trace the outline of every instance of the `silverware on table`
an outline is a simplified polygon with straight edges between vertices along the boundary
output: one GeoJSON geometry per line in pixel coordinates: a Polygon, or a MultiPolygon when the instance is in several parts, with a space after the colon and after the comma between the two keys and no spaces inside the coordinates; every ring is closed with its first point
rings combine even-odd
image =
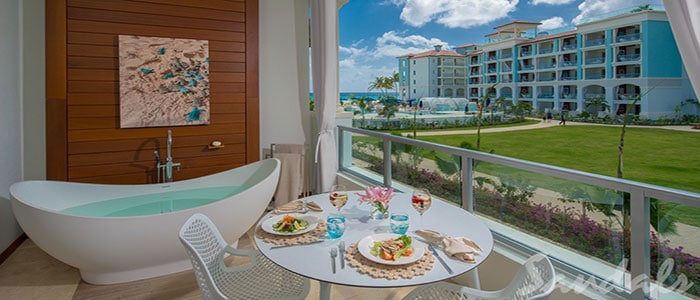
{"type": "Polygon", "coordinates": [[[332,248],[330,253],[332,266],[332,271],[335,275],[336,271],[336,264],[335,260],[338,254],[336,248],[332,248]]]}
{"type": "Polygon", "coordinates": [[[321,240],[321,239],[309,243],[295,244],[285,245],[281,245],[271,246],[270,249],[276,249],[288,247],[297,246],[301,246],[314,244],[323,242],[325,240],[321,240]]]}
{"type": "Polygon", "coordinates": [[[449,274],[453,274],[453,272],[452,270],[447,264],[444,260],[438,253],[434,247],[430,244],[428,244],[428,247],[429,249],[437,258],[448,272],[449,274]]]}
{"type": "Polygon", "coordinates": [[[344,241],[340,241],[338,248],[340,253],[340,257],[341,269],[344,269],[345,265],[344,259],[345,260],[344,256],[345,250],[345,245],[344,241]]]}

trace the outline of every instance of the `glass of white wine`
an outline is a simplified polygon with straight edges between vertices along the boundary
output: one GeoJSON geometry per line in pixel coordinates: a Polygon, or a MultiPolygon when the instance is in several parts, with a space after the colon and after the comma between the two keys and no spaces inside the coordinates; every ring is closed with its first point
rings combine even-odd
{"type": "Polygon", "coordinates": [[[348,196],[345,185],[333,185],[329,193],[329,200],[332,205],[337,208],[339,212],[343,206],[347,203],[348,199],[348,196]]]}
{"type": "Polygon", "coordinates": [[[421,228],[423,222],[422,217],[423,213],[424,213],[430,208],[432,200],[429,192],[427,189],[419,188],[414,190],[411,200],[412,202],[412,207],[420,214],[421,224],[421,228]]]}

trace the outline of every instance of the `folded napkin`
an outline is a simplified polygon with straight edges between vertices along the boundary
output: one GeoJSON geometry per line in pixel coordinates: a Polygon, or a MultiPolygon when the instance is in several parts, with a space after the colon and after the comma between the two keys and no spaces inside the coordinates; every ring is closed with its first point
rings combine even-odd
{"type": "Polygon", "coordinates": [[[310,202],[308,202],[305,204],[308,209],[314,211],[318,212],[322,212],[324,210],[318,204],[312,201],[310,202]]]}
{"type": "Polygon", "coordinates": [[[425,230],[417,230],[416,234],[424,239],[430,244],[441,243],[445,253],[463,261],[471,263],[475,262],[474,256],[482,254],[482,249],[474,242],[472,240],[465,237],[456,237],[442,236],[439,232],[427,229],[425,230]]]}
{"type": "Polygon", "coordinates": [[[296,201],[291,201],[274,209],[273,213],[279,214],[292,213],[301,211],[303,208],[303,202],[299,200],[294,200],[296,201]]]}
{"type": "Polygon", "coordinates": [[[300,200],[296,200],[287,203],[278,207],[274,209],[273,213],[278,214],[285,214],[289,213],[302,212],[306,209],[319,212],[324,211],[318,204],[313,201],[306,203],[300,200]]]}

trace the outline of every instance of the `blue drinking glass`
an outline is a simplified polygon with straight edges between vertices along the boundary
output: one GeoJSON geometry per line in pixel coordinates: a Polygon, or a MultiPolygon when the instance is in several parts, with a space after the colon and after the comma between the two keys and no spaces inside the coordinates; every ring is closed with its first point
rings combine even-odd
{"type": "Polygon", "coordinates": [[[390,217],[390,227],[392,232],[396,234],[404,234],[408,231],[409,225],[409,218],[407,213],[403,212],[393,212],[390,217]]]}
{"type": "Polygon", "coordinates": [[[326,227],[328,236],[332,239],[339,238],[343,235],[346,226],[345,221],[345,217],[341,215],[337,214],[332,214],[327,217],[326,222],[326,227]]]}

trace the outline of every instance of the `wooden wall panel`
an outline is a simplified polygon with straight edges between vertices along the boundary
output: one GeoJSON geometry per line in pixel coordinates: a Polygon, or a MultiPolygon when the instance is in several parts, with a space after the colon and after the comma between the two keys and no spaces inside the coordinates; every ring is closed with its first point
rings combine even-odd
{"type": "Polygon", "coordinates": [[[257,0],[121,0],[105,1],[83,0],[47,1],[47,100],[47,118],[48,148],[63,147],[64,151],[49,151],[50,179],[97,183],[136,184],[155,181],[155,151],[159,151],[163,160],[166,154],[166,137],[168,128],[173,132],[173,159],[183,165],[175,175],[176,180],[193,178],[222,171],[258,160],[259,145],[258,104],[258,49],[257,0]],[[118,35],[134,35],[209,40],[211,121],[209,125],[119,129],[118,35]],[[222,141],[224,147],[212,150],[207,147],[214,140],[222,141]]]}

